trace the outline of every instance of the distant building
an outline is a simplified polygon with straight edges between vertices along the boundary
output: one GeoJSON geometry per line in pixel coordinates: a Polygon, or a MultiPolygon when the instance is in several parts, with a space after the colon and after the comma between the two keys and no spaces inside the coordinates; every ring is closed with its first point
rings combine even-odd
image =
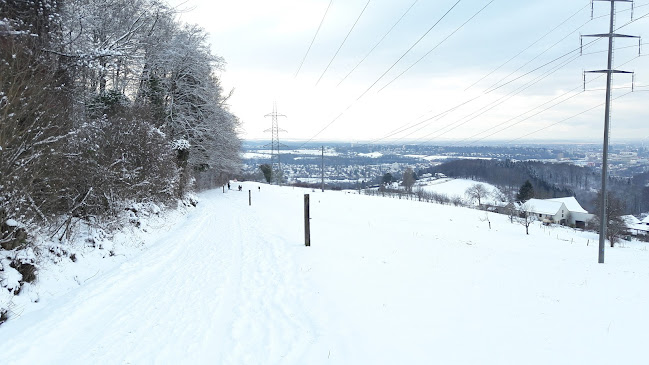
{"type": "Polygon", "coordinates": [[[627,228],[628,232],[635,235],[642,234],[646,235],[649,234],[649,216],[642,221],[634,216],[630,215],[626,215],[621,217],[627,228]]]}
{"type": "Polygon", "coordinates": [[[539,199],[530,199],[521,205],[521,209],[534,216],[537,220],[558,223],[564,225],[567,223],[569,212],[564,203],[539,199]]]}
{"type": "Polygon", "coordinates": [[[580,228],[585,228],[586,223],[594,218],[594,215],[587,212],[578,202],[574,197],[564,197],[566,198],[543,199],[531,199],[521,206],[526,211],[534,215],[539,220],[546,221],[563,225],[571,225],[580,228]]]}
{"type": "Polygon", "coordinates": [[[558,198],[548,199],[550,201],[563,202],[569,212],[568,221],[568,225],[573,225],[579,228],[585,228],[585,224],[594,218],[594,215],[585,210],[578,202],[575,197],[566,197],[562,198],[558,198]]]}

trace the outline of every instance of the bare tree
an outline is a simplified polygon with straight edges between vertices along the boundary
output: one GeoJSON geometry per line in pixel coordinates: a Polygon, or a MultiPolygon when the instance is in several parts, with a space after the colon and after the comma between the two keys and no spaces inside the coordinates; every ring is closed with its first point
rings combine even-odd
{"type": "MultiPolygon", "coordinates": [[[[624,204],[621,199],[618,198],[610,192],[608,192],[606,201],[607,209],[607,216],[606,239],[608,239],[611,247],[614,247],[615,243],[618,242],[623,234],[626,230],[626,225],[621,217],[624,213],[624,204]]],[[[600,224],[601,190],[597,195],[595,217],[593,220],[594,229],[599,230],[600,224]]]]}
{"type": "Polygon", "coordinates": [[[415,182],[415,180],[414,173],[412,168],[408,167],[404,173],[403,176],[403,182],[402,182],[405,188],[407,193],[411,193],[412,192],[412,188],[415,182]]]}
{"type": "Polygon", "coordinates": [[[503,213],[507,215],[510,220],[511,223],[514,223],[514,219],[516,218],[518,214],[518,210],[516,207],[514,202],[509,203],[503,207],[503,213]]]}
{"type": "Polygon", "coordinates": [[[491,228],[491,224],[488,213],[489,212],[485,212],[485,213],[484,217],[480,218],[480,221],[485,222],[487,222],[490,230],[491,228]]]}
{"type": "Polygon", "coordinates": [[[533,207],[527,204],[523,204],[518,208],[516,217],[514,217],[514,221],[522,225],[526,228],[526,234],[529,235],[529,227],[536,219],[535,215],[532,213],[533,207]]]}
{"type": "Polygon", "coordinates": [[[467,189],[465,193],[469,198],[469,200],[473,202],[477,201],[479,206],[481,206],[481,200],[489,195],[489,191],[487,190],[483,184],[477,184],[473,185],[467,189]]]}

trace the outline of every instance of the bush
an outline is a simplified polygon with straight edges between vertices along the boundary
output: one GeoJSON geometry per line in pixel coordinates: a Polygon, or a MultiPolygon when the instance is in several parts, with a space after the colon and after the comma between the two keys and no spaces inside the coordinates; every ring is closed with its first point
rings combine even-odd
{"type": "Polygon", "coordinates": [[[172,199],[177,193],[179,172],[171,146],[162,133],[147,122],[137,119],[116,118],[111,120],[103,119],[89,122],[82,127],[69,147],[71,155],[76,156],[69,161],[71,173],[75,176],[75,184],[69,186],[68,196],[77,198],[69,200],[66,213],[83,217],[93,215],[115,215],[124,208],[120,205],[127,201],[140,201],[147,200],[166,201],[172,199]]]}

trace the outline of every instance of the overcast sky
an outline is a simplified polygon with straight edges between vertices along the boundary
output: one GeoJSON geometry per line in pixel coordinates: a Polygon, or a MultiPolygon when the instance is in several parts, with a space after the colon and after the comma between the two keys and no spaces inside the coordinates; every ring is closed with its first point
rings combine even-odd
{"type": "MultiPolygon", "coordinates": [[[[242,120],[242,137],[246,139],[269,139],[270,118],[265,118],[276,102],[278,111],[288,117],[279,119],[283,140],[397,141],[432,142],[453,141],[464,144],[479,144],[492,139],[514,143],[526,140],[602,140],[604,115],[605,77],[597,74],[587,75],[586,91],[583,93],[583,70],[606,69],[607,40],[602,39],[584,48],[581,58],[577,53],[565,54],[580,47],[580,34],[603,33],[608,31],[609,2],[596,2],[592,21],[589,1],[438,0],[371,0],[329,68],[324,71],[366,5],[368,0],[333,0],[309,53],[308,49],[331,0],[187,0],[180,7],[182,21],[199,24],[211,34],[212,51],[228,63],[220,76],[225,90],[236,90],[229,103],[232,111],[242,120]],[[409,12],[384,40],[343,82],[339,83],[370,51],[410,7],[409,12]],[[406,52],[438,21],[436,25],[410,52],[406,52]],[[562,56],[559,60],[525,76],[521,76],[562,56]],[[297,71],[306,54],[305,61],[296,77],[297,71]],[[497,69],[519,53],[517,58],[497,69]]],[[[615,75],[615,89],[612,124],[612,142],[628,139],[646,139],[649,134],[649,88],[641,87],[649,84],[649,57],[638,57],[637,39],[618,39],[615,43],[616,50],[614,66],[635,72],[636,92],[630,95],[631,75],[615,75]]],[[[649,24],[649,15],[621,29],[619,33],[642,35],[649,24]]],[[[617,3],[617,27],[629,23],[631,14],[629,4],[617,3]]],[[[637,19],[649,13],[649,2],[636,1],[634,15],[637,19]]],[[[594,38],[584,38],[585,45],[594,38]]]]}

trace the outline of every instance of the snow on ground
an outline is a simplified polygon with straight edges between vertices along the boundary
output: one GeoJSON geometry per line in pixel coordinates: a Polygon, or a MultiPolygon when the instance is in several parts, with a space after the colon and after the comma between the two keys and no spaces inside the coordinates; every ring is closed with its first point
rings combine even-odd
{"type": "MultiPolygon", "coordinates": [[[[325,183],[329,184],[330,183],[338,184],[347,183],[358,183],[361,181],[357,179],[335,179],[325,178],[325,183]]],[[[313,184],[319,184],[323,181],[322,180],[321,178],[295,178],[294,180],[299,182],[313,184]]]]}
{"type": "MultiPolygon", "coordinates": [[[[296,149],[290,150],[282,150],[281,152],[282,154],[297,155],[305,155],[322,156],[322,149],[296,149]]],[[[273,150],[254,150],[254,152],[250,152],[242,153],[242,158],[247,159],[263,157],[266,157],[272,154],[273,150]]],[[[324,148],[324,156],[338,156],[340,155],[335,149],[331,148],[324,148]]]]}
{"type": "Polygon", "coordinates": [[[490,160],[493,158],[483,157],[464,156],[446,155],[423,155],[411,154],[409,155],[404,155],[404,157],[417,158],[424,160],[431,161],[441,160],[456,159],[479,160],[490,160]]]}
{"type": "Polygon", "coordinates": [[[433,192],[446,195],[451,198],[457,196],[465,200],[467,200],[466,190],[476,184],[482,184],[490,194],[485,198],[481,199],[482,204],[492,204],[496,203],[493,194],[494,192],[499,190],[496,186],[486,183],[472,180],[460,179],[445,178],[443,179],[432,180],[428,181],[418,182],[415,188],[421,188],[425,191],[429,192],[433,192]]]}
{"type": "Polygon", "coordinates": [[[244,152],[246,153],[241,153],[240,155],[242,159],[252,159],[269,158],[270,155],[271,157],[271,153],[250,152],[249,152],[244,152]]]}
{"type": "Polygon", "coordinates": [[[358,156],[372,158],[379,158],[383,156],[383,153],[377,152],[371,152],[367,153],[358,153],[358,156]]]}
{"type": "Polygon", "coordinates": [[[506,217],[470,209],[353,194],[243,183],[244,191],[210,191],[200,195],[200,203],[181,223],[167,230],[151,248],[132,257],[113,270],[88,278],[84,284],[0,326],[0,364],[87,364],[91,363],[228,364],[646,364],[649,294],[649,251],[646,243],[628,242],[606,251],[607,264],[597,264],[596,234],[534,224],[527,236],[523,226],[510,223],[506,217]],[[311,247],[303,247],[303,193],[311,194],[311,247]],[[248,189],[252,192],[252,206],[248,206],[248,189]]]}

